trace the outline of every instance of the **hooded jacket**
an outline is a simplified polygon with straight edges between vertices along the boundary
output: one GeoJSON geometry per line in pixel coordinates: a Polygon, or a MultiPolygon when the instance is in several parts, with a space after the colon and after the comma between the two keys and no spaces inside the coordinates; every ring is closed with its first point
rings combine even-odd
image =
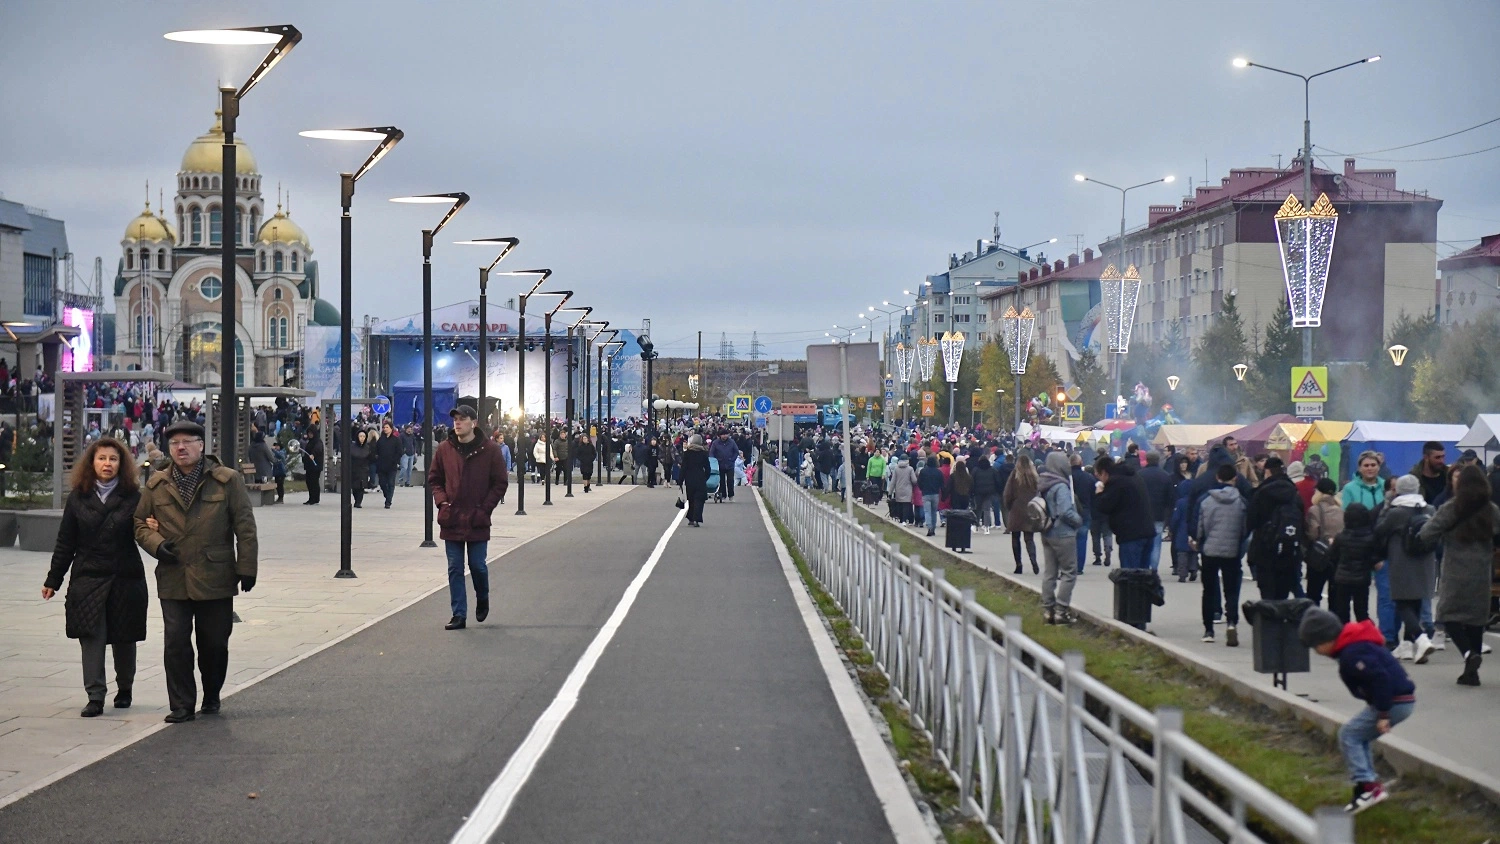
{"type": "Polygon", "coordinates": [[[1342,504],[1346,511],[1354,503],[1362,504],[1369,509],[1373,511],[1384,502],[1384,488],[1383,481],[1378,478],[1374,483],[1368,484],[1361,478],[1357,476],[1343,486],[1340,495],[1342,504]]]}
{"type": "Polygon", "coordinates": [[[1206,557],[1239,559],[1244,533],[1245,502],[1236,486],[1220,486],[1209,493],[1207,498],[1201,505],[1195,533],[1200,552],[1206,557]]]}
{"type": "Polygon", "coordinates": [[[1382,557],[1382,550],[1377,543],[1372,526],[1349,527],[1346,521],[1346,527],[1336,537],[1329,552],[1328,558],[1333,569],[1334,582],[1343,585],[1369,585],[1375,563],[1382,557]]]}
{"type": "Polygon", "coordinates": [[[1096,496],[1095,505],[1098,511],[1108,518],[1110,529],[1119,543],[1152,538],[1155,534],[1155,519],[1150,507],[1145,486],[1131,461],[1128,459],[1115,464],[1111,470],[1103,491],[1096,496]]]}
{"type": "Polygon", "coordinates": [[[910,503],[912,499],[912,493],[917,480],[916,474],[908,464],[898,461],[890,473],[889,488],[888,493],[892,501],[899,503],[910,503]]]}
{"type": "Polygon", "coordinates": [[[1340,678],[1353,696],[1368,703],[1383,719],[1395,704],[1415,702],[1415,686],[1395,657],[1386,649],[1384,635],[1372,621],[1368,620],[1346,624],[1334,644],[1333,654],[1338,660],[1340,678]]]}
{"type": "MultiPolygon", "coordinates": [[[[1294,505],[1297,509],[1297,525],[1305,527],[1305,514],[1296,485],[1284,474],[1269,474],[1254,491],[1246,512],[1245,521],[1246,534],[1251,535],[1271,525],[1277,511],[1285,505],[1294,505]]],[[[1257,555],[1257,544],[1252,542],[1252,555],[1257,555]]],[[[1301,559],[1280,561],[1283,563],[1301,563],[1301,559]]],[[[1256,563],[1260,562],[1257,556],[1256,563]]]]}
{"type": "MultiPolygon", "coordinates": [[[[1191,482],[1187,521],[1188,525],[1198,525],[1201,505],[1211,491],[1218,487],[1216,472],[1221,465],[1234,463],[1234,459],[1223,445],[1216,445],[1211,448],[1205,461],[1200,468],[1199,473],[1191,482]]],[[[1242,476],[1236,478],[1235,485],[1244,500],[1248,502],[1253,491],[1248,481],[1242,476]]]]}
{"type": "Polygon", "coordinates": [[[1375,527],[1376,546],[1384,552],[1389,568],[1391,600],[1431,599],[1436,578],[1436,561],[1434,552],[1414,556],[1408,553],[1404,539],[1408,526],[1413,518],[1424,515],[1430,518],[1436,512],[1421,493],[1398,495],[1383,509],[1375,527]]]}
{"type": "Polygon", "coordinates": [[[1053,520],[1052,526],[1043,534],[1047,537],[1054,539],[1065,539],[1075,537],[1079,528],[1084,522],[1076,506],[1070,480],[1066,475],[1057,473],[1052,465],[1040,475],[1038,491],[1046,502],[1049,513],[1053,520]]]}

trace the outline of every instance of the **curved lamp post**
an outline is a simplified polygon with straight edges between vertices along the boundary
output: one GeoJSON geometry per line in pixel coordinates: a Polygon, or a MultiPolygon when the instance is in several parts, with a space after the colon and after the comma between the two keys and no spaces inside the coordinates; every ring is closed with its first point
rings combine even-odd
{"type": "Polygon", "coordinates": [[[1011,373],[1015,376],[1015,426],[1012,431],[1018,430],[1021,421],[1022,403],[1021,376],[1026,372],[1036,317],[1028,306],[1018,313],[1012,305],[1002,317],[1004,347],[1010,362],[1011,373]]]}
{"type": "MultiPolygon", "coordinates": [[[[518,399],[515,417],[517,421],[517,445],[518,451],[526,431],[525,390],[525,366],[527,343],[525,318],[527,302],[531,296],[538,295],[538,290],[548,279],[553,272],[549,269],[534,269],[503,272],[499,275],[514,276],[540,276],[528,293],[519,296],[518,337],[517,345],[518,357],[518,399]]],[[[523,467],[530,455],[522,454],[513,455],[517,466],[517,509],[515,515],[522,516],[527,515],[524,506],[525,471],[523,467]]]]}
{"type": "MultiPolygon", "coordinates": [[[[438,194],[395,197],[389,201],[406,204],[446,204],[450,206],[433,229],[422,229],[423,362],[424,470],[432,466],[432,456],[434,428],[432,405],[432,348],[433,344],[431,319],[432,303],[431,256],[435,236],[470,199],[464,191],[438,194]]],[[[434,506],[430,487],[424,483],[424,539],[420,547],[437,547],[433,537],[434,506]]]]}
{"type": "MultiPolygon", "coordinates": [[[[340,401],[340,443],[350,443],[352,433],[352,201],[357,181],[390,151],[405,135],[400,129],[388,126],[352,129],[310,130],[299,133],[303,137],[325,140],[345,140],[378,141],[378,146],[354,173],[341,173],[341,271],[340,280],[341,302],[340,327],[341,378],[340,401]]],[[[340,517],[341,541],[339,578],[353,578],[352,563],[352,463],[340,457],[340,517]]]]}
{"type": "Polygon", "coordinates": [[[475,245],[493,247],[498,245],[503,247],[500,253],[488,266],[479,268],[479,360],[478,398],[481,417],[487,425],[493,424],[486,411],[488,352],[487,288],[489,277],[494,268],[512,251],[520,244],[518,238],[510,237],[498,237],[456,241],[454,245],[475,245]]]}
{"type": "Polygon", "coordinates": [[[292,24],[236,28],[174,31],[163,35],[169,40],[189,43],[238,46],[274,45],[241,88],[220,87],[220,105],[223,134],[222,152],[220,237],[221,255],[221,344],[219,414],[220,456],[226,465],[237,466],[237,359],[235,345],[237,334],[236,252],[240,228],[236,202],[237,184],[237,148],[234,138],[241,99],[300,42],[302,35],[292,24]]]}
{"type": "MultiPolygon", "coordinates": [[[[575,292],[570,290],[549,291],[540,295],[553,295],[562,297],[553,309],[544,314],[544,337],[543,341],[544,375],[543,428],[549,452],[553,446],[553,442],[550,413],[551,409],[552,332],[551,331],[552,317],[561,310],[575,292]]],[[[545,472],[543,506],[552,506],[551,493],[553,470],[545,472]]]]}
{"type": "Polygon", "coordinates": [[[565,436],[568,443],[568,462],[565,468],[565,498],[574,497],[572,492],[571,467],[576,443],[572,426],[574,419],[574,373],[577,367],[574,350],[574,345],[578,332],[579,325],[584,322],[594,309],[590,306],[579,308],[566,308],[558,312],[574,312],[583,314],[579,320],[569,327],[567,333],[567,360],[565,369],[567,374],[567,396],[565,402],[565,436]]]}

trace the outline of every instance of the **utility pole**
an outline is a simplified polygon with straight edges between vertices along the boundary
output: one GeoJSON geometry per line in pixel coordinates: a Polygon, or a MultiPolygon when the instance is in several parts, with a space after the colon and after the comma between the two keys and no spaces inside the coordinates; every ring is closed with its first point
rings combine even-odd
{"type": "Polygon", "coordinates": [[[697,354],[695,371],[697,379],[698,389],[702,392],[706,393],[706,387],[702,377],[702,330],[697,331],[697,354]]]}

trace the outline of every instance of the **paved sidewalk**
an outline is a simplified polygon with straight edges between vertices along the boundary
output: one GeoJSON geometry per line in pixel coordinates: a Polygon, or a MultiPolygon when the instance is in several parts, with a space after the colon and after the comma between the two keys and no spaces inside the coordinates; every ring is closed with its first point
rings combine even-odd
{"type": "MultiPolygon", "coordinates": [[[[1446,651],[1436,652],[1425,666],[1402,662],[1417,686],[1417,708],[1412,717],[1393,732],[1397,741],[1423,752],[1430,761],[1500,794],[1500,743],[1473,740],[1473,730],[1466,726],[1491,722],[1500,705],[1500,651],[1481,668],[1482,687],[1471,688],[1455,685],[1463,663],[1451,643],[1446,651]]],[[[1272,689],[1272,676],[1253,673],[1252,629],[1242,619],[1238,629],[1240,646],[1226,647],[1223,624],[1216,625],[1216,642],[1202,643],[1201,582],[1178,583],[1163,562],[1166,606],[1154,608],[1149,631],[1160,642],[1202,665],[1252,684],[1272,689]]],[[[1288,692],[1340,719],[1347,719],[1362,708],[1339,680],[1336,662],[1311,653],[1311,672],[1289,675],[1288,692]]],[[[1039,593],[1042,577],[1032,574],[1023,543],[1024,575],[1015,575],[1010,536],[997,529],[987,536],[975,529],[972,552],[960,557],[1039,593]]],[[[1109,568],[1087,565],[1073,592],[1073,606],[1105,619],[1113,619],[1113,585],[1108,579],[1109,568]]],[[[941,549],[944,531],[929,539],[923,531],[900,527],[888,521],[887,535],[896,530],[941,549]]],[[[1260,599],[1259,588],[1250,580],[1247,566],[1239,604],[1260,599]]],[[[883,517],[887,514],[883,503],[867,510],[883,517]]],[[[1500,637],[1486,636],[1492,645],[1500,645],[1500,637]]],[[[1370,602],[1372,613],[1376,601],[1372,591],[1370,602]]],[[[1038,538],[1038,562],[1042,555],[1038,538]]]]}
{"type": "MultiPolygon", "coordinates": [[[[255,589],[234,602],[242,620],[232,634],[226,696],[446,586],[443,548],[422,549],[423,499],[421,488],[398,488],[391,511],[384,510],[379,494],[366,494],[364,507],[354,512],[353,580],[334,579],[339,563],[338,497],[325,493],[320,506],[302,506],[303,494],[288,497],[286,504],[256,510],[260,541],[260,573],[255,589]]],[[[151,596],[147,641],[141,642],[133,708],[123,711],[106,706],[104,716],[84,720],[77,715],[85,702],[78,644],[64,636],[63,595],[45,603],[39,595],[51,554],[0,548],[0,807],[159,728],[167,710],[162,668],[161,622],[150,558],[146,559],[151,596]]],[[[565,498],[563,488],[554,488],[553,506],[542,505],[542,489],[527,483],[527,517],[515,517],[515,486],[497,511],[489,553],[492,558],[630,492],[634,487],[600,486],[586,496],[576,484],[574,499],[565,498]]],[[[109,701],[115,692],[111,667],[109,701]]]]}

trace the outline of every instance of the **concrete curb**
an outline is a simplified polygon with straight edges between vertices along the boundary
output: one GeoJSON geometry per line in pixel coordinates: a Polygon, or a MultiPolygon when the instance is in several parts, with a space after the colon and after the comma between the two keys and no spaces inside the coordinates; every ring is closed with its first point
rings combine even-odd
{"type": "MultiPolygon", "coordinates": [[[[1258,703],[1280,713],[1289,715],[1331,737],[1335,737],[1345,718],[1327,708],[1272,686],[1260,686],[1244,678],[1221,670],[1186,648],[1146,633],[1108,617],[1074,606],[1074,615],[1101,629],[1109,630],[1134,641],[1156,647],[1179,664],[1206,679],[1224,686],[1238,697],[1258,703]]],[[[1500,779],[1417,745],[1398,736],[1381,737],[1373,746],[1374,753],[1401,775],[1424,777],[1440,783],[1478,792],[1495,805],[1500,806],[1500,779]]],[[[1039,595],[1041,590],[1037,585],[1009,574],[980,566],[950,552],[940,544],[917,532],[891,524],[904,535],[914,538],[963,563],[999,577],[1039,595]]],[[[868,512],[879,514],[866,506],[868,512]]]]}

